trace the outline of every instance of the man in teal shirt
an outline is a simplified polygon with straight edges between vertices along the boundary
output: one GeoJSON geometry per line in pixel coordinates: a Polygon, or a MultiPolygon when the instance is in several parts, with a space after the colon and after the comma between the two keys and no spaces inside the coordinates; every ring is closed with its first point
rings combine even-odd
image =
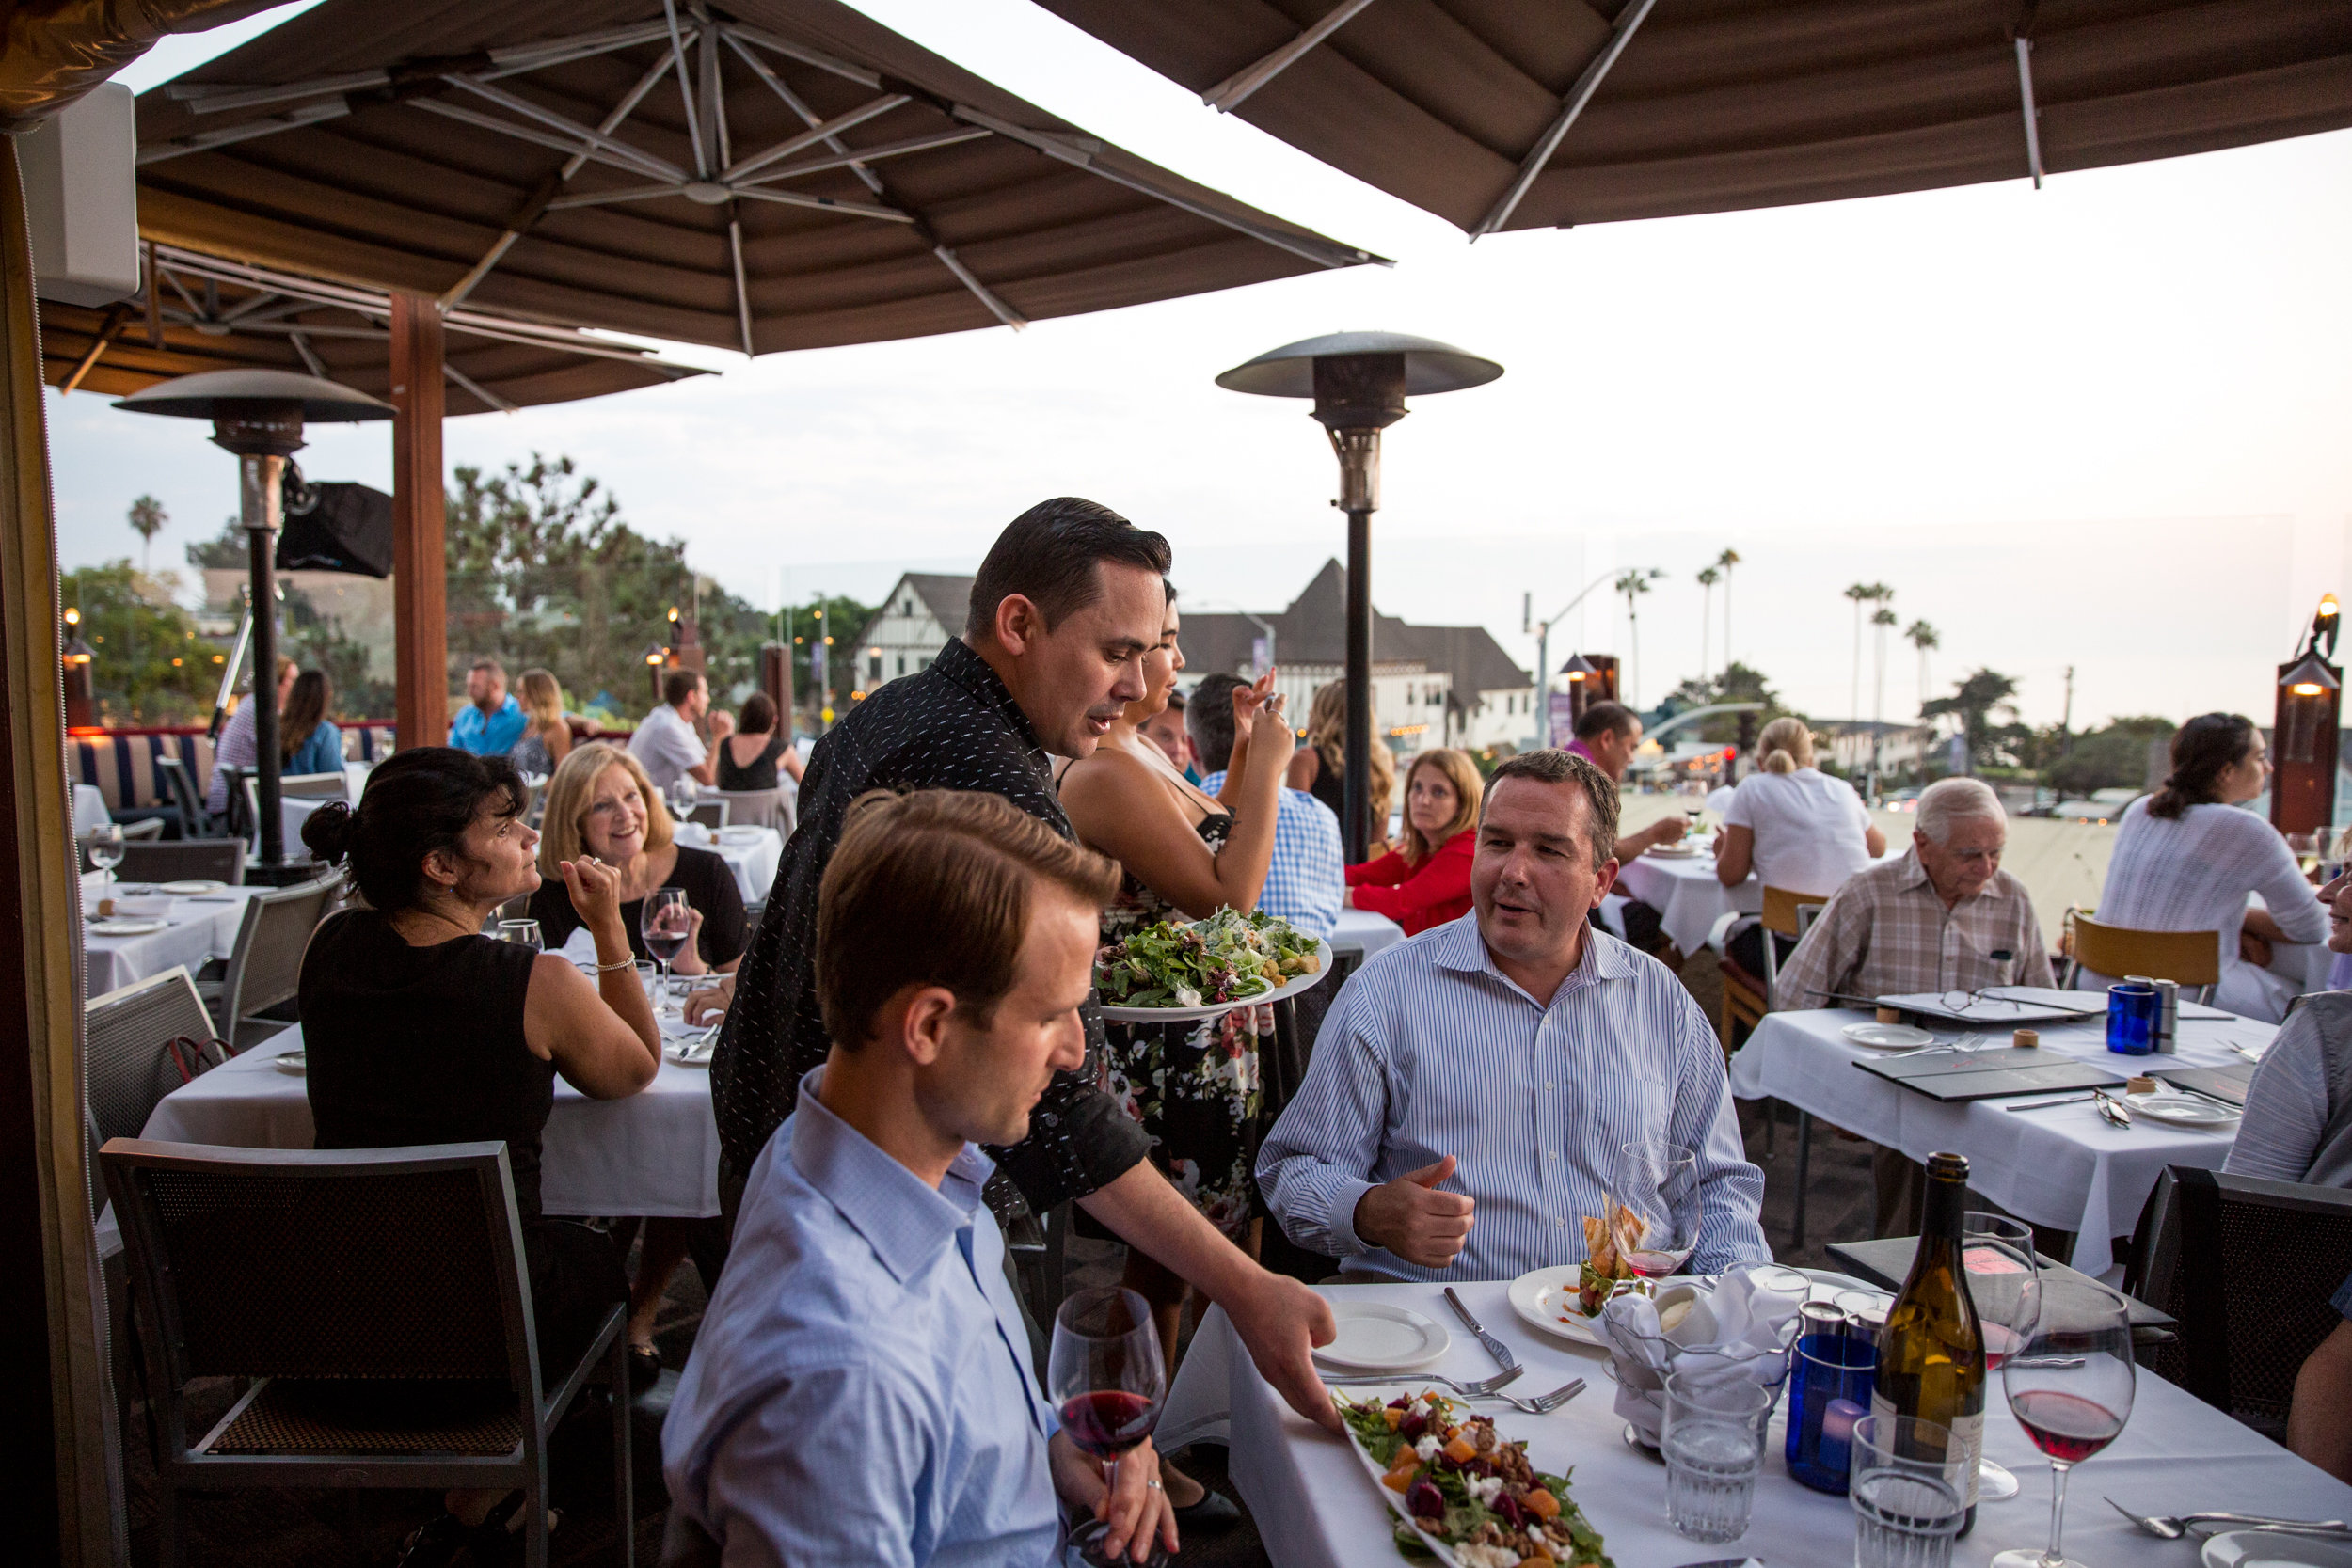
{"type": "Polygon", "coordinates": [[[521,737],[529,719],[507,689],[506,673],[498,659],[485,657],[473,663],[468,677],[469,705],[453,720],[447,744],[479,756],[505,755],[521,737]]]}

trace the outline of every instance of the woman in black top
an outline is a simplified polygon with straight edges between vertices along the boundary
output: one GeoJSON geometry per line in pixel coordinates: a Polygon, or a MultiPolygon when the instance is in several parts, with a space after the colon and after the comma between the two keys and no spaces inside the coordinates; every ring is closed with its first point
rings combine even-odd
{"type": "MultiPolygon", "coordinates": [[[[624,1099],[648,1085],[660,1068],[660,1035],[622,933],[617,873],[588,859],[559,866],[576,917],[595,933],[601,972],[594,983],[568,960],[481,936],[482,925],[501,903],[539,887],[538,834],[521,820],[528,797],[511,763],[446,748],[417,748],[396,753],[371,773],[358,810],[331,801],[304,822],[303,840],[322,862],[347,864],[364,904],[331,917],[316,932],[303,958],[299,990],[308,1060],[307,1084],[319,1148],[375,1148],[499,1139],[508,1146],[544,1374],[567,1371],[626,1286],[611,1238],[579,1224],[544,1218],[539,1181],[541,1142],[557,1073],[591,1098],[624,1099]]],[[[445,1562],[480,1529],[499,1529],[521,1495],[462,1490],[448,1494],[448,1513],[410,1536],[404,1563],[445,1562]]]]}
{"type": "Polygon", "coordinates": [[[717,788],[730,792],[754,792],[780,788],[779,768],[797,783],[803,775],[803,766],[790,736],[780,728],[776,705],[764,692],[754,692],[741,706],[737,731],[718,748],[717,788]]]}
{"type": "MultiPolygon", "coordinates": [[[[748,942],[747,921],[733,872],[719,855],[674,843],[672,820],[637,760],[625,750],[604,742],[575,747],[548,784],[539,854],[543,874],[564,858],[586,853],[617,872],[621,916],[630,947],[640,960],[651,959],[640,931],[644,899],[656,888],[675,887],[685,891],[695,938],[671,965],[678,975],[734,970],[748,942]]],[[[670,1278],[691,1250],[705,1259],[723,1256],[725,1232],[718,1222],[670,1217],[647,1219],[630,1297],[629,1341],[633,1374],[642,1385],[657,1380],[662,1364],[654,1343],[655,1322],[670,1278]]],[[[553,886],[544,883],[529,906],[549,949],[561,949],[580,922],[553,886]]],[[[706,1288],[716,1287],[706,1269],[706,1288]]]]}
{"type": "MultiPolygon", "coordinates": [[[[651,961],[640,929],[644,898],[656,888],[677,887],[686,893],[697,937],[671,966],[675,974],[687,975],[734,969],[749,940],[739,886],[721,855],[675,843],[673,821],[639,763],[626,750],[603,742],[574,748],[548,783],[538,854],[543,877],[551,879],[560,862],[586,852],[619,874],[620,914],[631,947],[641,961],[651,961]]],[[[582,923],[552,880],[546,880],[531,900],[529,916],[538,921],[548,949],[560,949],[582,923]]]]}

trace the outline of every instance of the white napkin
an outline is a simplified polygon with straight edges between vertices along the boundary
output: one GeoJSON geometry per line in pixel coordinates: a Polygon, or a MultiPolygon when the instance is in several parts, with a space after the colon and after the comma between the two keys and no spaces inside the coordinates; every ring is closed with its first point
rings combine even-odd
{"type": "Polygon", "coordinates": [[[585,926],[576,927],[560,951],[561,956],[583,967],[596,965],[597,958],[594,936],[585,926]]]}
{"type": "MultiPolygon", "coordinates": [[[[1597,1323],[1597,1333],[1613,1353],[1613,1372],[1619,1385],[1614,1410],[1653,1445],[1658,1441],[1664,1412],[1663,1376],[1672,1371],[1723,1378],[1745,1377],[1776,1388],[1786,1372],[1785,1349],[1790,1325],[1804,1298],[1803,1293],[1767,1289],[1749,1274],[1734,1270],[1709,1289],[1698,1287],[1698,1298],[1671,1330],[1661,1330],[1658,1304],[1648,1297],[1629,1292],[1610,1300],[1597,1323]]],[[[1661,1291],[1669,1306],[1682,1296],[1685,1287],[1666,1287],[1661,1291]]]]}
{"type": "Polygon", "coordinates": [[[715,842],[711,831],[699,822],[682,821],[674,821],[674,840],[692,847],[707,848],[715,842]]]}

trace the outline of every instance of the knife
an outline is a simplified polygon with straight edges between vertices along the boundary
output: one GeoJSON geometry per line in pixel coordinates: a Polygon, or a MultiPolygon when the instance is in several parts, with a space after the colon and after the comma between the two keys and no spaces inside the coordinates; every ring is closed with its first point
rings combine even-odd
{"type": "Polygon", "coordinates": [[[1518,1371],[1520,1366],[1509,1348],[1484,1328],[1467,1307],[1452,1287],[1445,1287],[1443,1294],[1454,1311],[1496,1361],[1502,1371],[1518,1371]]]}

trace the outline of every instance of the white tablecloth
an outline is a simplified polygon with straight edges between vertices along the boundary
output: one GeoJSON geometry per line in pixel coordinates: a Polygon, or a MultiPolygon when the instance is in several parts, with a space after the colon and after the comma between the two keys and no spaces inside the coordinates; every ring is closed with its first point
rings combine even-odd
{"type": "Polygon", "coordinates": [[[1708,853],[1686,858],[1665,858],[1646,853],[1619,867],[1616,889],[1660,910],[1664,932],[1686,956],[1702,948],[1716,921],[1725,912],[1758,913],[1761,908],[1761,882],[1753,875],[1735,888],[1726,888],[1717,879],[1715,860],[1708,853]]]}
{"type": "Polygon", "coordinates": [[[1354,952],[1367,959],[1406,939],[1401,926],[1389,917],[1368,911],[1342,908],[1337,924],[1328,940],[1336,952],[1354,952]]]}
{"type": "Polygon", "coordinates": [[[758,903],[766,898],[778,873],[785,838],[773,829],[757,828],[758,838],[752,838],[740,828],[723,830],[730,837],[714,842],[711,832],[698,824],[685,823],[676,827],[676,842],[718,853],[734,873],[745,904],[758,903]]]}
{"type": "MultiPolygon", "coordinates": [[[[2234,1131],[2181,1129],[2138,1117],[2128,1130],[2110,1125],[2089,1101],[2020,1113],[2003,1109],[2011,1100],[1942,1103],[1851,1065],[1879,1054],[1843,1039],[1840,1030],[1869,1016],[1851,1009],[1771,1013],[1730,1061],[1731,1091],[1740,1098],[1776,1097],[1854,1133],[1921,1160],[1939,1149],[1960,1152],[1971,1159],[1970,1185],[2020,1218],[2076,1233],[2073,1266],[2096,1275],[2115,1266],[2110,1239],[2131,1233],[2158,1175],[2169,1164],[2219,1168],[2233,1142],[2234,1131]]],[[[2223,1021],[2183,1020],[2177,1056],[2124,1057],[2105,1050],[2104,1021],[2039,1027],[2043,1047],[2124,1074],[2158,1070],[2166,1065],[2221,1067],[2248,1065],[2225,1042],[2259,1047],[2277,1033],[2273,1025],[2233,1018],[2223,1021]]]]}
{"type": "MultiPolygon", "coordinates": [[[[203,898],[175,898],[163,917],[170,923],[164,930],[137,936],[107,937],[86,934],[86,984],[88,996],[97,996],[183,964],[193,974],[210,956],[227,956],[233,945],[246,900],[266,888],[233,886],[203,898]]],[[[94,872],[83,879],[85,904],[88,905],[97,894],[98,879],[94,872]]],[[[124,886],[118,880],[113,885],[119,895],[124,886]]]]}
{"type": "MultiPolygon", "coordinates": [[[[628,1100],[602,1101],[586,1098],[558,1076],[543,1145],[543,1208],[549,1214],[705,1217],[718,1214],[717,1142],[708,1069],[681,1067],[665,1059],[654,1083],[628,1100]]],[[[296,1025],[173,1092],[157,1105],[141,1135],[150,1139],[262,1148],[310,1148],[315,1136],[304,1079],[272,1066],[276,1057],[301,1045],[303,1033],[296,1025]]]]}
{"type": "MultiPolygon", "coordinates": [[[[1624,1568],[1652,1568],[1752,1555],[1777,1568],[1804,1568],[1852,1561],[1852,1513],[1847,1498],[1810,1492],[1788,1477],[1782,1457],[1786,1406],[1771,1427],[1749,1531],[1735,1544],[1712,1546],[1681,1539],[1665,1522],[1663,1465],[1622,1442],[1602,1353],[1543,1337],[1516,1319],[1500,1282],[1456,1287],[1485,1326],[1510,1344],[1528,1370],[1514,1388],[1542,1393],[1581,1375],[1589,1388],[1557,1413],[1537,1418],[1488,1404],[1504,1437],[1525,1440],[1536,1468],[1571,1475],[1572,1495],[1624,1568]]],[[[1204,1319],[1172,1388],[1155,1437],[1164,1450],[1227,1424],[1231,1442],[1229,1470],[1250,1509],[1271,1560],[1284,1568],[1363,1568],[1398,1562],[1387,1504],[1345,1442],[1295,1417],[1256,1372],[1219,1309],[1204,1319]]],[[[2152,1373],[2141,1371],[2130,1424],[2107,1451],[2079,1465],[2071,1479],[2065,1537],[2070,1556],[2090,1564],[2194,1568],[2193,1544],[2166,1544],[2139,1533],[2098,1500],[2105,1495],[2146,1513],[2223,1509],[2300,1518],[2345,1518],[2351,1489],[2152,1373]]],[[[1994,1390],[1984,1424],[1988,1455],[2016,1470],[2025,1485],[2016,1499],[1980,1505],[1976,1528],[1952,1553],[1955,1568],[1981,1568],[1997,1550],[2046,1544],[2051,1472],[1994,1390]]],[[[1325,1287],[1327,1295],[1405,1305],[1445,1325],[1453,1338],[1449,1353],[1429,1370],[1459,1379],[1487,1376],[1495,1368],[1445,1306],[1435,1284],[1325,1287]]]]}
{"type": "Polygon", "coordinates": [[[94,785],[77,784],[73,787],[73,832],[77,838],[112,820],[103,792],[94,785]]]}

